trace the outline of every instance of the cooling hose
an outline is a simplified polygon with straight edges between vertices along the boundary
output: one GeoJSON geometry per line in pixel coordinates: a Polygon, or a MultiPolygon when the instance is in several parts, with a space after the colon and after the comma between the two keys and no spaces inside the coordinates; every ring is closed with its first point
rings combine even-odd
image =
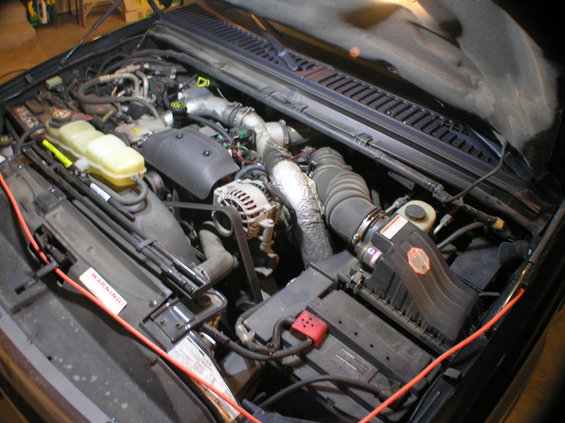
{"type": "Polygon", "coordinates": [[[203,229],[199,231],[199,236],[203,250],[207,258],[207,260],[199,264],[197,268],[208,280],[212,285],[222,279],[230,273],[234,266],[234,261],[233,257],[224,247],[219,237],[209,230],[203,229]]]}

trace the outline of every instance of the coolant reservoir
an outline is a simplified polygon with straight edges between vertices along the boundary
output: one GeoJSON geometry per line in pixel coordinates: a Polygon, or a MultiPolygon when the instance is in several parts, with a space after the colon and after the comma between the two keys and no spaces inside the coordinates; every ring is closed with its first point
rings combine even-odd
{"type": "Polygon", "coordinates": [[[98,131],[89,123],[82,120],[78,120],[65,125],[60,128],[60,141],[68,147],[77,157],[85,155],[86,153],[87,146],[91,140],[103,136],[104,134],[98,131]]]}
{"type": "Polygon", "coordinates": [[[417,200],[413,200],[408,202],[395,213],[404,217],[410,221],[424,232],[429,233],[433,226],[436,218],[436,214],[435,210],[432,206],[425,202],[417,200]]]}
{"type": "Polygon", "coordinates": [[[146,169],[143,156],[138,152],[125,144],[122,140],[113,135],[105,135],[97,130],[89,123],[83,120],[76,120],[59,126],[59,120],[55,115],[46,125],[47,133],[50,140],[55,143],[76,160],[85,163],[86,170],[99,175],[116,187],[131,185],[135,182],[131,179],[136,176],[142,176],[146,169]]]}

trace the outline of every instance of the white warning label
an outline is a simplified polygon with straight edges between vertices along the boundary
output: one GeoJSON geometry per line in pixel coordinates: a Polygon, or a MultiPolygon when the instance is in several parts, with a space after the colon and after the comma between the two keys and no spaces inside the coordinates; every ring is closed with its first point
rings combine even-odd
{"type": "MultiPolygon", "coordinates": [[[[230,398],[235,402],[237,402],[229,387],[210,358],[194,340],[187,336],[176,345],[168,354],[175,359],[180,362],[225,395],[230,398]]],[[[219,410],[224,410],[224,414],[228,414],[229,419],[234,420],[241,414],[237,410],[220,398],[214,393],[203,387],[209,398],[217,405],[219,410]]]]}
{"type": "Polygon", "coordinates": [[[388,239],[392,239],[405,225],[409,221],[402,216],[397,215],[383,228],[379,232],[388,239]]]}
{"type": "Polygon", "coordinates": [[[79,279],[89,291],[101,301],[113,314],[119,314],[127,304],[127,301],[116,292],[114,288],[91,267],[80,276],[79,279]]]}

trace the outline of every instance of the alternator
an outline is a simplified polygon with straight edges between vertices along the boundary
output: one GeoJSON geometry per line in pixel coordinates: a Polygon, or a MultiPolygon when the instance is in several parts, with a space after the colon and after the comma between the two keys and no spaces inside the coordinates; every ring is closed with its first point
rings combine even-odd
{"type": "MultiPolygon", "coordinates": [[[[245,180],[237,180],[223,186],[216,188],[214,192],[214,204],[221,206],[232,206],[236,208],[241,217],[243,228],[246,234],[247,239],[252,239],[258,237],[262,228],[263,232],[262,236],[264,242],[270,242],[273,227],[280,217],[280,207],[278,203],[271,201],[261,182],[257,181],[244,179],[245,180]]],[[[221,219],[222,214],[218,213],[214,215],[214,221],[218,230],[224,233],[231,232],[229,225],[221,219]]]]}

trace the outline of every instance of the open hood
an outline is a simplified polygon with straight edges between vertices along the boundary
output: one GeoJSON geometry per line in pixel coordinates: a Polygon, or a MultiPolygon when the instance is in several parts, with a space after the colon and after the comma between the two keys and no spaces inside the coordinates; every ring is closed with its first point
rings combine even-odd
{"type": "Polygon", "coordinates": [[[231,3],[245,8],[260,16],[294,28],[306,34],[327,42],[364,59],[388,62],[402,78],[420,87],[444,102],[473,114],[486,121],[516,149],[521,153],[531,168],[539,174],[551,155],[554,138],[551,134],[558,121],[557,72],[544,58],[541,50],[508,14],[489,0],[466,1],[462,0],[350,0],[344,3],[331,0],[312,0],[307,2],[294,0],[230,0],[231,3]]]}

